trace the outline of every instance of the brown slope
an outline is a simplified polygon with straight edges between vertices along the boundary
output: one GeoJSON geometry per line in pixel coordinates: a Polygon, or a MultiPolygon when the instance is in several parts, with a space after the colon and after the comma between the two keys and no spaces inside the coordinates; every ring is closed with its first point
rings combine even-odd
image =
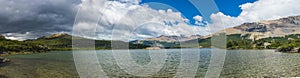
{"type": "MultiPolygon", "coordinates": [[[[292,34],[300,34],[300,15],[298,16],[292,16],[275,20],[264,21],[251,23],[245,23],[241,25],[223,30],[221,31],[226,31],[227,36],[228,35],[233,34],[250,34],[250,39],[258,39],[270,37],[279,37],[292,34]]],[[[216,34],[220,33],[221,32],[217,32],[216,34]]]]}

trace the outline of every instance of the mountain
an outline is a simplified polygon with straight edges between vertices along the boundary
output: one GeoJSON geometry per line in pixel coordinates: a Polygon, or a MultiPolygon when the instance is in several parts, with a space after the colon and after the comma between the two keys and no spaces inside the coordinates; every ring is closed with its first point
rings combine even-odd
{"type": "Polygon", "coordinates": [[[144,40],[149,41],[153,41],[168,42],[181,42],[195,39],[202,38],[202,36],[200,35],[184,36],[167,36],[163,35],[161,36],[160,36],[156,38],[148,38],[144,40]]]}
{"type": "Polygon", "coordinates": [[[44,44],[49,48],[53,50],[71,50],[72,46],[72,36],[64,33],[60,33],[62,34],[55,34],[48,36],[44,36],[36,39],[30,40],[25,40],[25,41],[33,43],[44,44]]]}
{"type": "MultiPolygon", "coordinates": [[[[242,41],[249,42],[249,44],[254,40],[258,40],[273,37],[284,37],[290,35],[296,34],[300,34],[300,15],[298,16],[292,16],[275,20],[263,21],[260,22],[246,23],[230,28],[221,31],[214,34],[215,35],[223,33],[223,31],[226,31],[227,39],[228,40],[242,41]]],[[[141,44],[145,45],[163,47],[177,47],[181,46],[188,47],[203,47],[207,48],[211,47],[211,40],[210,40],[212,35],[204,36],[197,35],[189,36],[165,36],[163,35],[156,38],[148,38],[144,40],[140,40],[132,41],[131,43],[137,44],[141,44]],[[198,41],[200,43],[194,43],[198,41]]],[[[245,46],[242,48],[251,48],[252,46],[253,45],[249,46],[245,44],[239,46],[245,46]]]]}
{"type": "MultiPolygon", "coordinates": [[[[229,28],[213,34],[213,36],[221,36],[218,34],[224,34],[224,32],[222,31],[225,31],[226,37],[227,38],[226,47],[228,49],[277,49],[277,51],[282,52],[296,52],[300,53],[300,16],[292,16],[288,17],[275,20],[265,21],[250,23],[245,23],[235,27],[229,28]]],[[[211,41],[211,37],[212,35],[204,37],[205,38],[193,40],[182,42],[184,43],[188,43],[192,44],[195,40],[199,42],[199,46],[206,48],[210,48],[211,45],[212,47],[211,41]]]]}
{"type": "MultiPolygon", "coordinates": [[[[223,38],[224,36],[218,34],[226,34],[227,39],[225,43],[227,47],[221,46],[217,47],[219,48],[234,49],[276,49],[281,52],[300,52],[300,16],[291,16],[289,17],[283,18],[276,20],[265,21],[250,23],[245,23],[235,27],[229,28],[226,29],[216,33],[215,34],[202,37],[181,42],[179,42],[181,43],[173,46],[174,47],[178,47],[182,48],[187,47],[187,48],[194,47],[210,48],[213,46],[212,41],[212,36],[218,37],[222,37],[223,38]],[[222,31],[226,31],[225,33],[222,31]],[[199,43],[194,43],[197,42],[199,43]]],[[[158,39],[162,40],[167,38],[161,37],[163,38],[159,37],[158,39]]]]}
{"type": "Polygon", "coordinates": [[[5,37],[4,36],[0,36],[0,54],[3,53],[9,53],[7,54],[16,53],[25,53],[29,52],[33,53],[40,52],[54,51],[59,50],[57,51],[67,50],[71,50],[73,49],[72,44],[72,39],[92,40],[95,41],[95,48],[96,50],[111,49],[143,49],[149,47],[141,44],[133,44],[126,42],[120,41],[102,40],[97,40],[89,39],[81,37],[73,36],[68,34],[63,33],[59,34],[55,34],[48,36],[44,36],[36,39],[21,41],[11,40],[5,39],[5,37]]]}
{"type": "Polygon", "coordinates": [[[52,39],[59,38],[72,39],[72,36],[68,34],[64,33],[58,33],[60,34],[55,34],[48,36],[44,36],[37,39],[52,39]]]}
{"type": "Polygon", "coordinates": [[[29,42],[25,41],[21,41],[13,40],[5,39],[5,37],[4,36],[0,36],[0,54],[8,54],[6,53],[11,54],[19,53],[38,52],[43,52],[50,51],[50,50],[46,45],[42,44],[29,42]]]}
{"type": "MultiPolygon", "coordinates": [[[[225,30],[227,35],[236,34],[240,34],[244,35],[248,34],[250,35],[249,39],[259,39],[271,37],[283,37],[287,35],[296,34],[300,34],[300,15],[298,16],[292,16],[275,20],[265,21],[249,23],[245,23],[241,25],[223,30],[224,32],[225,30]]],[[[221,32],[216,33],[217,34],[221,32]]]]}
{"type": "MultiPolygon", "coordinates": [[[[130,43],[134,44],[138,44],[142,45],[155,47],[168,48],[179,48],[183,47],[179,45],[181,45],[181,42],[183,42],[197,39],[202,38],[204,37],[199,35],[185,36],[167,36],[163,35],[155,38],[148,38],[143,40],[139,40],[131,41],[130,43]]],[[[198,48],[198,45],[197,46],[198,48]]]]}
{"type": "MultiPolygon", "coordinates": [[[[300,52],[300,16],[293,16],[289,17],[283,18],[276,20],[265,21],[250,23],[245,23],[241,25],[231,28],[225,29],[227,37],[227,44],[226,48],[229,49],[278,49],[278,51],[286,51],[284,52],[296,51],[300,52]]],[[[211,37],[204,37],[199,35],[185,36],[165,36],[163,35],[156,38],[148,38],[143,40],[139,40],[128,42],[119,41],[113,40],[95,40],[95,47],[97,50],[108,49],[144,49],[151,46],[153,47],[176,48],[192,48],[190,47],[199,48],[197,47],[210,48],[211,46],[211,37]]],[[[37,39],[28,40],[22,41],[18,41],[5,39],[5,37],[0,35],[0,53],[9,52],[43,52],[57,50],[72,50],[72,39],[80,39],[93,40],[91,39],[87,39],[82,37],[78,37],[63,33],[58,34],[54,34],[49,36],[44,36],[37,39]]],[[[214,34],[219,34],[222,32],[218,32],[214,34]]]]}
{"type": "Polygon", "coordinates": [[[36,43],[46,44],[47,46],[53,50],[72,50],[72,38],[74,39],[91,40],[95,41],[95,49],[99,49],[97,50],[104,49],[140,49],[148,47],[149,46],[146,46],[138,44],[132,44],[127,42],[112,40],[97,40],[89,39],[81,37],[74,36],[64,33],[60,33],[62,34],[55,34],[48,36],[46,36],[39,38],[35,40],[30,40],[31,42],[36,43]]]}

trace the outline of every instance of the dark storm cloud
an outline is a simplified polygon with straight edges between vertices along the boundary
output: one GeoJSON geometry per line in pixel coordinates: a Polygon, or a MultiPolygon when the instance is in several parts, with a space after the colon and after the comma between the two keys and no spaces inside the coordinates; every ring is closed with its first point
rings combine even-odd
{"type": "Polygon", "coordinates": [[[29,32],[33,35],[30,36],[34,36],[36,37],[44,35],[48,35],[52,33],[59,32],[69,32],[71,31],[74,20],[78,6],[81,2],[81,0],[0,0],[0,34],[13,33],[19,33],[23,34],[29,32]]]}

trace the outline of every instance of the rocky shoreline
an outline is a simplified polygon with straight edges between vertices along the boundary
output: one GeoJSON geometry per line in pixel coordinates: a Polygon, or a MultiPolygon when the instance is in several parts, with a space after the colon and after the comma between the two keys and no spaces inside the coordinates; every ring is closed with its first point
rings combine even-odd
{"type": "Polygon", "coordinates": [[[7,58],[3,57],[0,57],[0,66],[4,66],[8,63],[12,61],[11,60],[7,58]]]}
{"type": "Polygon", "coordinates": [[[300,53],[300,48],[290,47],[281,47],[275,50],[275,52],[289,53],[300,53]]]}
{"type": "Polygon", "coordinates": [[[0,57],[0,67],[5,66],[9,63],[12,61],[4,56],[6,56],[16,54],[31,54],[34,52],[1,52],[0,57]]]}

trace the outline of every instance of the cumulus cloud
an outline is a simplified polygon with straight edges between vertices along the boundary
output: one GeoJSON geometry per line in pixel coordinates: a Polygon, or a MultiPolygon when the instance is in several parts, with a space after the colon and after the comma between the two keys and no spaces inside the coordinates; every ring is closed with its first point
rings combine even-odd
{"type": "Polygon", "coordinates": [[[108,0],[111,1],[117,1],[122,3],[131,4],[138,4],[142,1],[140,0],[108,0]]]}
{"type": "Polygon", "coordinates": [[[239,25],[246,22],[258,22],[264,20],[273,20],[285,17],[290,16],[300,15],[300,11],[299,7],[300,1],[298,0],[260,0],[253,3],[248,3],[241,5],[240,6],[240,7],[242,10],[241,14],[239,16],[235,17],[230,16],[222,14],[221,12],[214,14],[211,15],[211,18],[213,22],[206,27],[210,27],[213,32],[220,30],[225,28],[232,27],[239,25]]]}
{"type": "Polygon", "coordinates": [[[195,21],[195,25],[204,25],[203,21],[203,17],[198,15],[194,16],[193,18],[195,21]]]}
{"type": "MultiPolygon", "coordinates": [[[[146,5],[141,5],[128,3],[124,3],[119,1],[109,1],[101,5],[98,4],[100,3],[91,3],[92,5],[81,6],[83,11],[80,12],[79,21],[78,20],[76,24],[75,22],[75,27],[78,27],[76,31],[85,32],[87,33],[81,34],[83,36],[89,35],[93,36],[94,33],[91,33],[87,30],[82,29],[81,27],[87,27],[79,24],[88,22],[92,23],[94,22],[86,21],[86,19],[87,19],[95,21],[98,21],[98,25],[96,27],[91,27],[93,28],[97,28],[96,35],[97,33],[97,39],[104,39],[121,40],[125,41],[127,40],[140,39],[152,37],[157,37],[163,35],[191,35],[200,34],[201,27],[194,26],[190,26],[187,22],[189,21],[188,19],[184,18],[180,12],[176,12],[170,9],[166,10],[156,10],[151,8],[146,5]],[[100,11],[97,10],[99,9],[89,9],[96,6],[96,8],[97,7],[101,6],[100,11]],[[99,15],[92,15],[87,18],[86,14],[89,15],[92,13],[99,14],[99,15]],[[99,16],[100,15],[100,19],[95,19],[95,16],[99,16]],[[85,18],[80,18],[81,16],[85,18]]],[[[90,4],[88,1],[86,4],[90,4]]],[[[95,26],[95,24],[91,24],[93,25],[95,26]]]]}

